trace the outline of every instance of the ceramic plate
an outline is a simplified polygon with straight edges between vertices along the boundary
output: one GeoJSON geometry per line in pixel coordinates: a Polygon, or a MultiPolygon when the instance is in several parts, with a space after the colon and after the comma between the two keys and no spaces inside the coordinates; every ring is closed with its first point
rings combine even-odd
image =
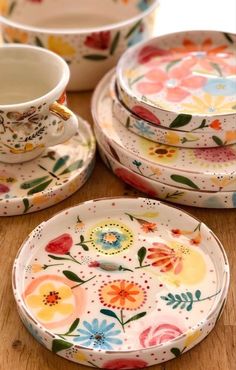
{"type": "Polygon", "coordinates": [[[120,93],[125,104],[133,111],[147,109],[150,113],[150,118],[153,123],[153,116],[160,121],[162,126],[178,129],[184,127],[185,132],[197,129],[203,131],[211,130],[217,134],[217,126],[227,130],[236,130],[236,51],[235,47],[236,35],[211,31],[190,31],[165,35],[149,41],[127,51],[121,58],[117,70],[120,93]]]}
{"type": "Polygon", "coordinates": [[[236,192],[208,192],[184,189],[180,187],[167,185],[144,177],[138,173],[132,171],[121,164],[112,156],[111,152],[107,152],[104,148],[103,143],[98,141],[100,154],[104,162],[111,171],[126,183],[146,194],[152,197],[164,200],[173,203],[204,208],[236,208],[236,192]]]}
{"type": "Polygon", "coordinates": [[[68,359],[85,365],[110,369],[125,369],[146,367],[178,356],[200,342],[213,328],[224,306],[229,282],[229,268],[226,255],[218,239],[203,223],[180,210],[150,199],[140,198],[113,198],[90,201],[64,211],[38,226],[24,243],[15,261],[13,275],[13,285],[15,298],[23,321],[37,339],[49,349],[68,359]]]}
{"type": "Polygon", "coordinates": [[[137,110],[137,114],[141,115],[142,118],[130,111],[119,98],[117,88],[115,85],[115,78],[111,83],[111,87],[113,103],[113,113],[116,118],[122,124],[130,131],[140,136],[161,144],[177,146],[177,147],[194,148],[198,148],[224,146],[236,143],[236,130],[225,131],[220,127],[219,121],[215,121],[215,128],[217,132],[217,137],[215,133],[206,131],[194,131],[190,132],[186,131],[170,129],[160,125],[160,121],[156,118],[155,124],[148,121],[149,119],[149,113],[143,110],[137,110]]]}
{"type": "Polygon", "coordinates": [[[67,198],[81,187],[86,182],[92,171],[94,164],[96,146],[94,137],[91,129],[88,123],[80,119],[79,122],[78,134],[67,142],[47,149],[41,156],[31,161],[21,164],[8,164],[0,163],[0,216],[19,215],[37,211],[53,205],[67,198]]]}
{"type": "Polygon", "coordinates": [[[204,149],[197,148],[193,149],[181,148],[159,144],[138,136],[127,130],[114,116],[112,110],[112,98],[109,91],[109,86],[112,76],[112,71],[103,78],[98,86],[93,97],[92,109],[97,135],[104,141],[105,149],[112,152],[115,158],[126,167],[148,178],[173,186],[179,186],[183,188],[205,191],[236,191],[236,145],[216,148],[204,149]]]}

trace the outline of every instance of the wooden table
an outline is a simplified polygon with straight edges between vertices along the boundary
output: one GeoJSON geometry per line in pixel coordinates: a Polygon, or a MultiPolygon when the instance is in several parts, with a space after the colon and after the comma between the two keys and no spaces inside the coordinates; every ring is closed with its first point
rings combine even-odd
{"type": "MultiPolygon", "coordinates": [[[[0,370],[63,370],[88,369],[86,367],[75,364],[61,358],[45,349],[33,339],[31,335],[25,329],[18,316],[11,288],[11,272],[14,259],[18,249],[26,237],[39,223],[50,218],[57,212],[86,200],[102,197],[129,195],[142,195],[124,184],[109,172],[98,157],[95,169],[90,179],[84,187],[64,202],[45,210],[35,213],[16,217],[0,218],[0,309],[0,339],[1,343],[0,352],[0,370]]],[[[223,243],[230,261],[231,269],[231,284],[228,301],[223,315],[212,333],[199,345],[179,358],[152,368],[158,370],[231,370],[236,369],[236,249],[235,241],[236,237],[236,210],[211,210],[183,207],[202,220],[213,230],[223,243]]],[[[90,93],[69,94],[69,106],[83,117],[92,122],[90,111],[90,93]]]]}

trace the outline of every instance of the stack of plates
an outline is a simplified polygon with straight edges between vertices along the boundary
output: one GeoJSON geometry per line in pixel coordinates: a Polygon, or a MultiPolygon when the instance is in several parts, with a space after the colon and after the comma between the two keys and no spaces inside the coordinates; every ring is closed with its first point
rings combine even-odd
{"type": "Polygon", "coordinates": [[[95,132],[103,160],[112,171],[126,182],[149,195],[180,204],[211,208],[236,208],[236,62],[234,44],[236,40],[236,35],[213,32],[194,31],[192,32],[183,32],[160,37],[130,49],[120,59],[116,72],[112,71],[105,76],[98,86],[93,97],[92,110],[95,123],[95,132]]]}

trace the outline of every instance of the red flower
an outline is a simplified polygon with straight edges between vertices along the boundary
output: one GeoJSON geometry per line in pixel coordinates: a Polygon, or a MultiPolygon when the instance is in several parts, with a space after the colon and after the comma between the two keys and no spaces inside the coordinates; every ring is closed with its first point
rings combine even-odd
{"type": "Polygon", "coordinates": [[[161,123],[159,119],[151,112],[147,109],[141,106],[134,106],[132,109],[132,110],[136,115],[145,120],[148,121],[157,125],[160,125],[161,123]]]}
{"type": "Polygon", "coordinates": [[[182,235],[181,230],[179,229],[172,229],[171,232],[172,232],[172,236],[176,237],[180,237],[178,236],[182,235]]]}
{"type": "Polygon", "coordinates": [[[183,333],[181,329],[174,325],[166,323],[167,324],[161,324],[156,327],[149,327],[142,332],[139,337],[140,343],[144,348],[158,345],[162,343],[167,342],[177,337],[183,333]]]}
{"type": "Polygon", "coordinates": [[[100,263],[96,261],[92,261],[94,262],[90,262],[88,266],[90,267],[94,267],[92,268],[96,267],[95,268],[100,266],[100,263]]]}
{"type": "Polygon", "coordinates": [[[215,130],[221,130],[222,129],[221,124],[221,122],[217,119],[213,121],[212,121],[210,125],[210,127],[214,129],[215,130]]]}
{"type": "Polygon", "coordinates": [[[156,223],[154,223],[144,222],[141,227],[142,230],[146,233],[153,232],[157,230],[157,226],[156,223]]]}
{"type": "Polygon", "coordinates": [[[183,259],[180,253],[162,243],[153,243],[154,248],[149,248],[148,251],[152,253],[146,257],[155,261],[152,264],[152,266],[156,267],[161,267],[161,272],[167,272],[171,270],[176,274],[178,274],[182,271],[183,265],[183,259]]]}
{"type": "Polygon", "coordinates": [[[115,170],[115,174],[122,179],[122,180],[130,185],[135,188],[147,194],[152,197],[156,197],[157,195],[156,191],[149,186],[146,181],[141,178],[142,177],[136,174],[131,171],[127,170],[124,168],[119,168],[115,170]]]}
{"type": "Polygon", "coordinates": [[[46,251],[50,253],[62,255],[67,254],[70,250],[73,244],[73,242],[72,237],[68,234],[65,233],[54,239],[49,242],[45,248],[46,251]]]}
{"type": "Polygon", "coordinates": [[[153,58],[157,56],[162,56],[169,55],[170,53],[169,51],[155,47],[151,46],[145,46],[140,52],[138,56],[138,62],[141,64],[147,63],[153,58]]]}
{"type": "Polygon", "coordinates": [[[10,190],[10,189],[7,185],[1,184],[0,185],[0,194],[8,193],[10,190]]]}
{"type": "Polygon", "coordinates": [[[196,237],[192,238],[190,241],[191,244],[194,245],[199,245],[201,242],[201,233],[199,232],[196,237]]]}
{"type": "Polygon", "coordinates": [[[104,50],[108,49],[110,42],[110,40],[111,36],[110,31],[103,31],[105,32],[101,32],[97,33],[95,32],[90,35],[86,37],[84,44],[88,47],[99,50],[104,50]]]}
{"type": "Polygon", "coordinates": [[[101,366],[105,369],[134,369],[147,367],[148,363],[143,360],[139,359],[115,359],[107,362],[101,366]]]}

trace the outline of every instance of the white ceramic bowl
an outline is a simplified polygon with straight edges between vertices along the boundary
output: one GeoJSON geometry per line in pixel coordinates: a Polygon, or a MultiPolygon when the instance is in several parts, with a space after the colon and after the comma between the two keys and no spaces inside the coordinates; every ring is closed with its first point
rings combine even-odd
{"type": "Polygon", "coordinates": [[[160,0],[141,0],[126,1],[100,0],[98,5],[98,0],[45,0],[39,1],[17,0],[3,0],[2,9],[3,14],[0,18],[4,42],[28,43],[50,49],[60,55],[68,62],[71,72],[71,79],[67,90],[85,90],[94,88],[98,81],[108,69],[114,66],[127,47],[147,38],[152,34],[155,19],[154,15],[160,0]]]}

